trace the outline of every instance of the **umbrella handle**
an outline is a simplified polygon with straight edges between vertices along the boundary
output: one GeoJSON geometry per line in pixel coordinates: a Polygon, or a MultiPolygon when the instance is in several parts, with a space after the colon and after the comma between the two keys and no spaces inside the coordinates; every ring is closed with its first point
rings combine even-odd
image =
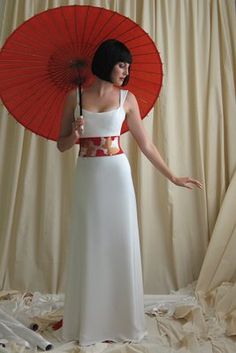
{"type": "Polygon", "coordinates": [[[80,111],[80,115],[82,118],[82,86],[80,82],[79,85],[79,99],[80,111]]]}
{"type": "MultiPolygon", "coordinates": [[[[82,136],[84,133],[84,123],[79,127],[79,131],[82,136]]],[[[83,115],[80,115],[80,119],[83,119],[83,115]]]]}
{"type": "MultiPolygon", "coordinates": [[[[80,81],[79,86],[79,98],[80,114],[80,119],[83,119],[82,106],[82,85],[80,81]]],[[[84,125],[81,125],[79,129],[80,134],[83,135],[84,131],[84,125]]]]}
{"type": "MultiPolygon", "coordinates": [[[[82,123],[79,127],[79,132],[82,136],[84,132],[84,122],[82,122],[82,123]]],[[[74,121],[78,121],[80,119],[84,120],[82,119],[84,119],[82,115],[81,114],[78,118],[78,116],[76,117],[75,115],[74,120],[74,121]]]]}

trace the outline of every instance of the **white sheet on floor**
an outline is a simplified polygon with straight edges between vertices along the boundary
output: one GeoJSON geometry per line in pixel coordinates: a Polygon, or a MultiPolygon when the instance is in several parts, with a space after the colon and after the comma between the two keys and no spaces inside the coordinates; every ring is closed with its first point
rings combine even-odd
{"type": "MultiPolygon", "coordinates": [[[[211,292],[206,294],[204,298],[199,298],[195,296],[195,284],[191,284],[186,288],[173,292],[169,295],[145,295],[144,300],[146,313],[145,318],[148,331],[148,337],[138,344],[116,344],[100,343],[90,347],[82,349],[74,342],[67,343],[63,342],[61,329],[56,331],[47,329],[46,321],[51,322],[53,314],[63,302],[63,294],[59,299],[58,295],[45,295],[37,293],[31,303],[32,306],[29,311],[29,303],[25,303],[24,296],[15,294],[10,300],[0,300],[0,307],[6,306],[9,310],[10,306],[20,313],[19,307],[24,311],[24,304],[25,306],[25,311],[34,312],[34,306],[41,309],[43,314],[44,326],[40,326],[46,330],[42,334],[45,340],[50,342],[55,346],[51,353],[144,353],[236,353],[235,334],[235,330],[228,328],[233,326],[229,316],[223,317],[221,312],[218,313],[219,304],[232,293],[234,292],[234,285],[231,283],[225,283],[211,292]],[[55,305],[53,305],[53,298],[55,298],[55,305]]],[[[6,347],[10,353],[23,353],[23,351],[13,349],[9,342],[6,347]]],[[[33,348],[24,350],[28,353],[34,352],[33,348]]],[[[40,311],[37,312],[39,320],[40,320],[40,311]]],[[[55,320],[60,319],[56,315],[55,320]]]]}

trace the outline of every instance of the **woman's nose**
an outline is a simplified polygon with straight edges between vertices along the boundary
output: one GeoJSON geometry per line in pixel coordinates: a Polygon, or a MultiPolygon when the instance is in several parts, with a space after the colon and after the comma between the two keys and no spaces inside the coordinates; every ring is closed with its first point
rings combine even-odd
{"type": "Polygon", "coordinates": [[[129,72],[129,68],[127,67],[126,66],[124,71],[127,76],[129,72]]]}

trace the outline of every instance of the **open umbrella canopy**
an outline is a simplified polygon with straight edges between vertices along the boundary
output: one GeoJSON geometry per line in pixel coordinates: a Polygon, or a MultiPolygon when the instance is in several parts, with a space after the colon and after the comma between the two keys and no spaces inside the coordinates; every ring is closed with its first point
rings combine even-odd
{"type": "MultiPolygon", "coordinates": [[[[9,36],[0,52],[0,94],[4,104],[17,121],[33,132],[48,139],[57,140],[59,134],[64,101],[67,93],[78,85],[78,80],[82,82],[84,86],[88,86],[92,83],[94,78],[91,72],[91,62],[95,51],[104,40],[113,38],[123,42],[131,51],[133,59],[129,83],[126,88],[134,94],[138,101],[142,118],[144,118],[153,106],[159,94],[161,88],[163,75],[161,59],[155,44],[147,33],[138,25],[128,18],[116,12],[99,7],[75,5],[54,8],[35,15],[21,25],[9,36]]],[[[122,127],[122,134],[129,129],[125,121],[122,127]]]]}

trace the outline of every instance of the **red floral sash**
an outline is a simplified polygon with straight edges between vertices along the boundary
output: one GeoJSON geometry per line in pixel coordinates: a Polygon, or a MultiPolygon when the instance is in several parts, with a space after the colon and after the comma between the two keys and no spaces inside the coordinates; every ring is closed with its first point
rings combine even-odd
{"type": "Polygon", "coordinates": [[[122,154],[123,152],[120,145],[120,136],[110,136],[108,137],[96,137],[80,138],[80,145],[79,156],[82,157],[92,157],[111,156],[119,154],[122,154]]]}

